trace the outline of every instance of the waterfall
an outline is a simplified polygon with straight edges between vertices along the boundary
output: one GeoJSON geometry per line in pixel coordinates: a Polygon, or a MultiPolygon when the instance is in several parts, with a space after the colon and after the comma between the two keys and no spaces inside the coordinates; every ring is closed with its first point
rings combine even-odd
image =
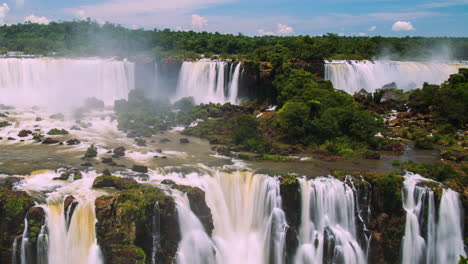
{"type": "Polygon", "coordinates": [[[447,80],[451,74],[457,73],[459,68],[464,68],[468,67],[466,64],[425,62],[410,62],[388,61],[335,61],[325,64],[325,79],[331,81],[335,89],[342,90],[350,94],[358,93],[363,89],[368,92],[375,92],[375,90],[393,82],[401,89],[408,90],[416,88],[422,88],[423,83],[427,82],[431,84],[440,84],[447,80]]]}
{"type": "Polygon", "coordinates": [[[24,220],[24,230],[21,237],[22,237],[21,244],[20,248],[21,250],[20,260],[21,264],[25,264],[29,263],[30,256],[29,247],[28,227],[28,214],[26,214],[26,216],[24,220]]]}
{"type": "Polygon", "coordinates": [[[202,224],[195,214],[190,210],[190,202],[185,194],[180,193],[176,195],[176,203],[181,235],[181,239],[176,257],[176,264],[216,264],[215,247],[205,230],[202,224]]]}
{"type": "Polygon", "coordinates": [[[156,202],[153,209],[152,222],[152,249],[151,262],[152,264],[156,264],[156,255],[158,251],[161,248],[160,243],[160,217],[159,202],[156,202]]]}
{"type": "MultiPolygon", "coordinates": [[[[95,224],[96,220],[94,202],[98,192],[91,189],[94,178],[98,175],[94,172],[82,172],[83,178],[70,182],[53,180],[61,174],[51,171],[42,171],[39,173],[34,173],[26,178],[16,188],[27,192],[34,197],[40,198],[46,196],[46,203],[40,205],[44,210],[46,218],[45,222],[42,226],[37,238],[37,263],[62,264],[62,263],[77,264],[85,263],[94,264],[98,264],[103,263],[96,237],[95,230],[95,224]],[[65,198],[72,194],[78,203],[72,214],[66,211],[64,204],[65,198]]],[[[27,235],[27,219],[25,219],[25,228],[22,236],[21,253],[21,263],[30,263],[22,260],[29,259],[27,247],[28,240],[27,235]]]]}
{"type": "Polygon", "coordinates": [[[179,100],[184,97],[192,96],[197,104],[204,103],[224,103],[229,102],[233,104],[238,104],[238,93],[240,77],[240,71],[241,63],[237,64],[233,71],[233,65],[222,61],[200,60],[202,61],[190,62],[185,62],[182,64],[178,82],[176,94],[173,101],[179,100]],[[227,68],[231,68],[231,70],[227,70],[227,68]]]}
{"type": "MultiPolygon", "coordinates": [[[[245,263],[250,264],[280,264],[284,263],[286,229],[287,225],[285,215],[281,207],[282,205],[279,184],[279,179],[250,172],[235,172],[229,173],[217,171],[211,171],[205,175],[193,174],[183,175],[175,173],[168,175],[152,174],[150,179],[160,181],[169,178],[180,184],[198,187],[205,191],[205,198],[213,217],[214,230],[212,236],[213,247],[216,252],[216,263],[231,264],[245,263]]],[[[181,211],[187,215],[183,219],[179,217],[180,221],[187,221],[192,218],[187,212],[181,211]]],[[[188,207],[181,207],[182,203],[178,202],[178,211],[188,207]]],[[[207,242],[203,242],[206,246],[208,251],[212,249],[207,242]]],[[[198,224],[190,223],[197,230],[198,224]]],[[[181,243],[179,249],[187,244],[181,243]]],[[[189,225],[181,222],[181,225],[189,225]]]]}
{"type": "Polygon", "coordinates": [[[46,221],[41,227],[41,229],[37,239],[37,263],[40,264],[47,264],[48,262],[48,241],[47,226],[46,221]]]}
{"type": "Polygon", "coordinates": [[[329,178],[321,177],[316,179],[306,180],[305,178],[299,179],[301,195],[301,223],[299,231],[299,247],[295,259],[295,264],[318,263],[347,263],[352,264],[366,263],[366,258],[363,250],[357,241],[356,234],[355,207],[355,198],[353,190],[346,184],[334,178],[329,178]]]}
{"type": "Polygon", "coordinates": [[[126,99],[130,90],[134,88],[134,64],[126,61],[92,58],[87,59],[45,58],[32,58],[28,59],[10,58],[2,58],[0,62],[0,94],[0,104],[27,106],[38,105],[59,108],[64,108],[81,105],[86,98],[95,97],[104,101],[106,105],[112,105],[116,99],[126,99]]]}
{"type": "Polygon", "coordinates": [[[466,256],[463,243],[462,232],[462,221],[461,206],[458,194],[450,189],[443,190],[438,214],[437,225],[435,219],[436,214],[434,204],[434,195],[432,190],[427,187],[421,186],[421,182],[432,181],[424,178],[417,174],[407,173],[403,191],[403,207],[406,212],[406,216],[405,231],[403,239],[402,252],[402,264],[419,263],[425,263],[429,264],[438,263],[457,263],[460,255],[466,256]],[[427,228],[426,233],[422,232],[426,223],[427,228]]]}

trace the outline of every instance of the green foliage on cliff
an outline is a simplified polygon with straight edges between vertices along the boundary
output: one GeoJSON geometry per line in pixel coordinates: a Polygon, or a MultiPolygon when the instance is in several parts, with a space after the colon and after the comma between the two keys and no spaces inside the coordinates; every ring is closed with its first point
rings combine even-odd
{"type": "Polygon", "coordinates": [[[452,74],[449,80],[441,85],[432,85],[425,83],[422,89],[415,90],[410,93],[409,106],[422,113],[430,113],[436,115],[441,121],[449,123],[456,127],[465,127],[468,121],[468,117],[466,114],[468,111],[468,69],[460,69],[458,74],[452,74]]]}

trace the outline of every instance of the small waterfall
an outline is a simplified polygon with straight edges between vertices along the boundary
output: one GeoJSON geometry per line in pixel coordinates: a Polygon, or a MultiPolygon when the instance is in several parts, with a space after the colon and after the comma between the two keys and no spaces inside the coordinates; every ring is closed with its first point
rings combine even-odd
{"type": "Polygon", "coordinates": [[[26,216],[24,220],[24,230],[22,236],[20,250],[21,248],[21,256],[20,258],[21,264],[27,264],[29,263],[30,255],[29,246],[28,227],[28,214],[26,214],[26,216]]]}
{"type": "MultiPolygon", "coordinates": [[[[214,228],[210,245],[205,239],[206,234],[196,233],[192,236],[199,236],[202,242],[198,242],[195,249],[203,242],[206,254],[215,249],[215,263],[232,264],[244,263],[249,264],[284,264],[285,248],[285,243],[287,224],[281,201],[279,179],[250,172],[238,172],[227,173],[213,170],[205,175],[200,175],[196,173],[185,175],[175,173],[169,175],[151,174],[152,180],[162,181],[169,178],[180,184],[198,187],[205,191],[206,202],[212,213],[214,228]]],[[[183,210],[190,208],[185,203],[177,202],[180,221],[190,221],[190,223],[179,223],[185,226],[190,226],[196,231],[200,228],[199,223],[192,218],[190,213],[183,210]],[[183,213],[184,217],[180,218],[183,213]]],[[[185,247],[189,242],[180,242],[179,251],[184,252],[181,248],[185,247]]]]}
{"type": "MultiPolygon", "coordinates": [[[[80,264],[84,263],[95,264],[99,264],[103,263],[99,247],[97,243],[95,231],[95,224],[96,220],[94,203],[96,196],[100,193],[91,189],[94,178],[98,175],[94,172],[82,172],[83,178],[72,182],[59,182],[52,180],[61,174],[51,171],[43,171],[34,175],[34,173],[23,181],[16,188],[27,192],[34,197],[44,197],[46,194],[46,203],[41,205],[44,211],[46,219],[42,226],[37,238],[37,255],[30,257],[36,259],[37,263],[60,264],[80,264]],[[78,202],[72,214],[66,214],[64,206],[65,197],[73,195],[78,202]]],[[[27,246],[29,240],[27,236],[28,232],[27,219],[25,219],[25,228],[22,236],[21,253],[21,263],[30,263],[29,250],[26,250],[27,246]]]]}
{"type": "Polygon", "coordinates": [[[129,62],[106,59],[91,58],[89,59],[41,58],[27,59],[5,58],[0,60],[0,94],[1,92],[0,103],[11,105],[28,106],[36,105],[60,108],[67,108],[71,106],[80,106],[87,97],[95,97],[104,101],[106,105],[113,105],[114,101],[120,99],[126,99],[130,90],[134,88],[134,64],[129,62]]]}
{"type": "Polygon", "coordinates": [[[21,236],[16,236],[18,237],[15,237],[12,247],[12,259],[11,263],[13,264],[17,264],[18,262],[18,241],[20,237],[21,236]]]}
{"type": "Polygon", "coordinates": [[[368,92],[373,92],[394,81],[399,89],[410,90],[416,88],[422,88],[423,83],[426,82],[433,84],[440,84],[447,80],[451,74],[457,73],[459,68],[466,68],[468,65],[464,64],[459,64],[423,62],[376,61],[335,61],[325,64],[325,79],[331,81],[335,89],[342,90],[350,94],[358,93],[363,89],[368,92]]]}
{"type": "Polygon", "coordinates": [[[190,203],[186,195],[179,192],[176,196],[176,201],[179,224],[180,223],[181,239],[176,257],[176,264],[216,264],[215,247],[210,238],[205,231],[203,225],[194,213],[190,210],[190,203]]]}
{"type": "Polygon", "coordinates": [[[202,61],[190,62],[184,62],[182,65],[179,77],[176,94],[173,101],[186,97],[192,96],[197,104],[204,103],[224,103],[229,102],[233,104],[238,103],[238,94],[241,62],[237,64],[234,70],[232,65],[226,62],[220,61],[200,60],[202,61]],[[227,70],[228,66],[232,70],[227,70]]]}
{"type": "Polygon", "coordinates": [[[402,252],[402,264],[419,263],[425,263],[429,264],[442,263],[457,263],[460,255],[466,256],[462,235],[462,228],[463,218],[461,212],[461,204],[457,193],[449,189],[443,191],[438,214],[437,225],[435,220],[436,216],[433,190],[419,184],[430,180],[426,179],[417,174],[408,173],[404,182],[403,195],[403,207],[406,212],[406,216],[405,231],[403,239],[402,252]],[[426,234],[422,231],[426,224],[426,234]]]}
{"type": "Polygon", "coordinates": [[[47,264],[48,262],[48,241],[47,226],[46,221],[41,227],[41,229],[37,239],[37,264],[47,264]]]}
{"type": "Polygon", "coordinates": [[[160,215],[159,202],[156,202],[153,209],[152,222],[152,249],[151,262],[152,264],[156,264],[156,255],[158,251],[159,251],[161,247],[160,242],[160,215]]]}
{"type": "Polygon", "coordinates": [[[321,177],[313,180],[299,179],[301,195],[301,225],[299,231],[299,247],[294,261],[296,264],[317,263],[345,263],[359,264],[367,263],[365,253],[357,241],[356,234],[355,207],[355,198],[353,190],[346,184],[334,178],[329,178],[321,177]]]}

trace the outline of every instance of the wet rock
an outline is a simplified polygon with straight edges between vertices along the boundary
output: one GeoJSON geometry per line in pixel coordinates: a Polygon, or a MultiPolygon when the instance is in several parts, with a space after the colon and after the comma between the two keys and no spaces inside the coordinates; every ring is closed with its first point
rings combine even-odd
{"type": "Polygon", "coordinates": [[[78,126],[75,125],[71,127],[71,130],[80,130],[82,129],[78,126]]]}
{"type": "Polygon", "coordinates": [[[122,146],[120,146],[118,147],[113,150],[114,156],[115,157],[120,157],[125,156],[125,148],[122,146]]]}
{"type": "Polygon", "coordinates": [[[172,180],[166,179],[162,181],[161,180],[161,184],[163,184],[171,186],[175,186],[177,184],[172,180]]]}
{"type": "Polygon", "coordinates": [[[70,221],[69,220],[72,219],[74,212],[79,203],[78,202],[75,198],[74,196],[70,195],[71,196],[67,196],[64,201],[64,216],[68,221],[67,222],[69,225],[70,221]]]}
{"type": "Polygon", "coordinates": [[[138,147],[139,146],[147,146],[146,141],[145,139],[140,138],[136,138],[135,141],[138,147]]]}
{"type": "Polygon", "coordinates": [[[18,133],[18,137],[26,137],[32,134],[32,131],[28,130],[22,130],[18,133]]]}
{"type": "Polygon", "coordinates": [[[43,119],[40,117],[36,117],[35,121],[38,122],[42,121],[43,119]]]}
{"type": "Polygon", "coordinates": [[[89,147],[85,153],[84,157],[87,158],[92,158],[97,157],[97,148],[93,146],[92,146],[90,147],[89,147]]]}
{"type": "Polygon", "coordinates": [[[376,151],[366,154],[366,159],[369,159],[380,160],[381,156],[381,153],[376,151]]]}
{"type": "Polygon", "coordinates": [[[136,188],[138,185],[137,181],[127,178],[123,178],[115,176],[108,175],[104,175],[96,178],[93,183],[92,187],[95,188],[114,188],[118,190],[124,190],[129,189],[136,188]]]}
{"type": "Polygon", "coordinates": [[[81,164],[81,166],[87,167],[91,167],[94,166],[90,163],[89,162],[81,164]]]}
{"type": "Polygon", "coordinates": [[[60,141],[52,138],[47,138],[43,140],[42,143],[43,144],[56,144],[60,143],[60,141]]]}
{"type": "Polygon", "coordinates": [[[220,139],[214,138],[216,139],[211,139],[209,140],[209,144],[220,144],[222,143],[218,140],[220,139]]]}
{"type": "Polygon", "coordinates": [[[133,171],[137,172],[146,173],[148,172],[148,167],[141,165],[133,165],[132,170],[133,171]]]}
{"type": "Polygon", "coordinates": [[[115,166],[117,165],[113,160],[112,158],[103,158],[101,159],[102,163],[107,164],[111,166],[115,166]]]}
{"type": "Polygon", "coordinates": [[[12,137],[8,137],[7,140],[11,141],[16,140],[16,139],[12,137]]]}
{"type": "Polygon", "coordinates": [[[159,143],[163,144],[168,143],[172,142],[171,141],[171,140],[167,138],[162,138],[164,139],[159,140],[159,143]]]}
{"type": "Polygon", "coordinates": [[[168,157],[166,156],[161,156],[160,159],[168,159],[168,157]]]}
{"type": "Polygon", "coordinates": [[[23,232],[23,228],[24,218],[30,208],[34,206],[34,199],[25,192],[21,191],[13,191],[3,187],[0,187],[0,237],[0,263],[11,263],[12,257],[12,251],[10,250],[13,242],[17,236],[23,232]]]}
{"type": "Polygon", "coordinates": [[[65,142],[67,143],[65,144],[70,145],[79,145],[81,142],[77,139],[71,139],[65,142]]]}
{"type": "Polygon", "coordinates": [[[22,178],[16,177],[7,177],[5,178],[0,178],[0,187],[6,188],[10,190],[17,184],[22,180],[22,178]]]}
{"type": "Polygon", "coordinates": [[[158,153],[162,153],[162,149],[157,149],[156,152],[158,153]]]}
{"type": "Polygon", "coordinates": [[[157,213],[160,219],[160,235],[159,250],[156,251],[157,264],[169,264],[174,262],[176,252],[181,237],[176,210],[176,205],[174,199],[155,187],[135,189],[126,190],[116,196],[102,196],[96,199],[95,205],[97,222],[96,225],[96,232],[98,243],[102,250],[105,263],[120,263],[124,264],[145,263],[142,259],[150,260],[152,249],[152,215],[157,213]],[[155,210],[155,203],[158,203],[158,211],[155,210]],[[144,215],[148,217],[140,217],[144,215]]]}
{"type": "Polygon", "coordinates": [[[207,206],[205,198],[205,192],[197,187],[192,187],[188,186],[178,185],[176,188],[181,191],[186,193],[188,198],[190,202],[190,206],[195,215],[197,216],[204,227],[206,232],[211,235],[214,227],[213,222],[211,211],[209,207],[207,206]]]}
{"type": "Polygon", "coordinates": [[[191,142],[186,138],[182,138],[179,140],[181,144],[187,144],[191,142]]]}

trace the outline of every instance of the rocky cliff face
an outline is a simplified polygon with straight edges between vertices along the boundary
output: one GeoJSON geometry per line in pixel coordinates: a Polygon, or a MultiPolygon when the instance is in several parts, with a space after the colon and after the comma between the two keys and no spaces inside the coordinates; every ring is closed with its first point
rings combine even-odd
{"type": "MultiPolygon", "coordinates": [[[[0,184],[0,263],[10,263],[12,260],[12,254],[13,252],[12,247],[14,240],[18,237],[18,243],[21,243],[19,237],[22,233],[24,229],[24,219],[28,211],[34,204],[34,199],[25,192],[11,190],[13,182],[19,180],[15,178],[8,178],[0,184]]],[[[30,219],[33,220],[40,216],[37,214],[35,209],[30,215],[30,219]]]]}

